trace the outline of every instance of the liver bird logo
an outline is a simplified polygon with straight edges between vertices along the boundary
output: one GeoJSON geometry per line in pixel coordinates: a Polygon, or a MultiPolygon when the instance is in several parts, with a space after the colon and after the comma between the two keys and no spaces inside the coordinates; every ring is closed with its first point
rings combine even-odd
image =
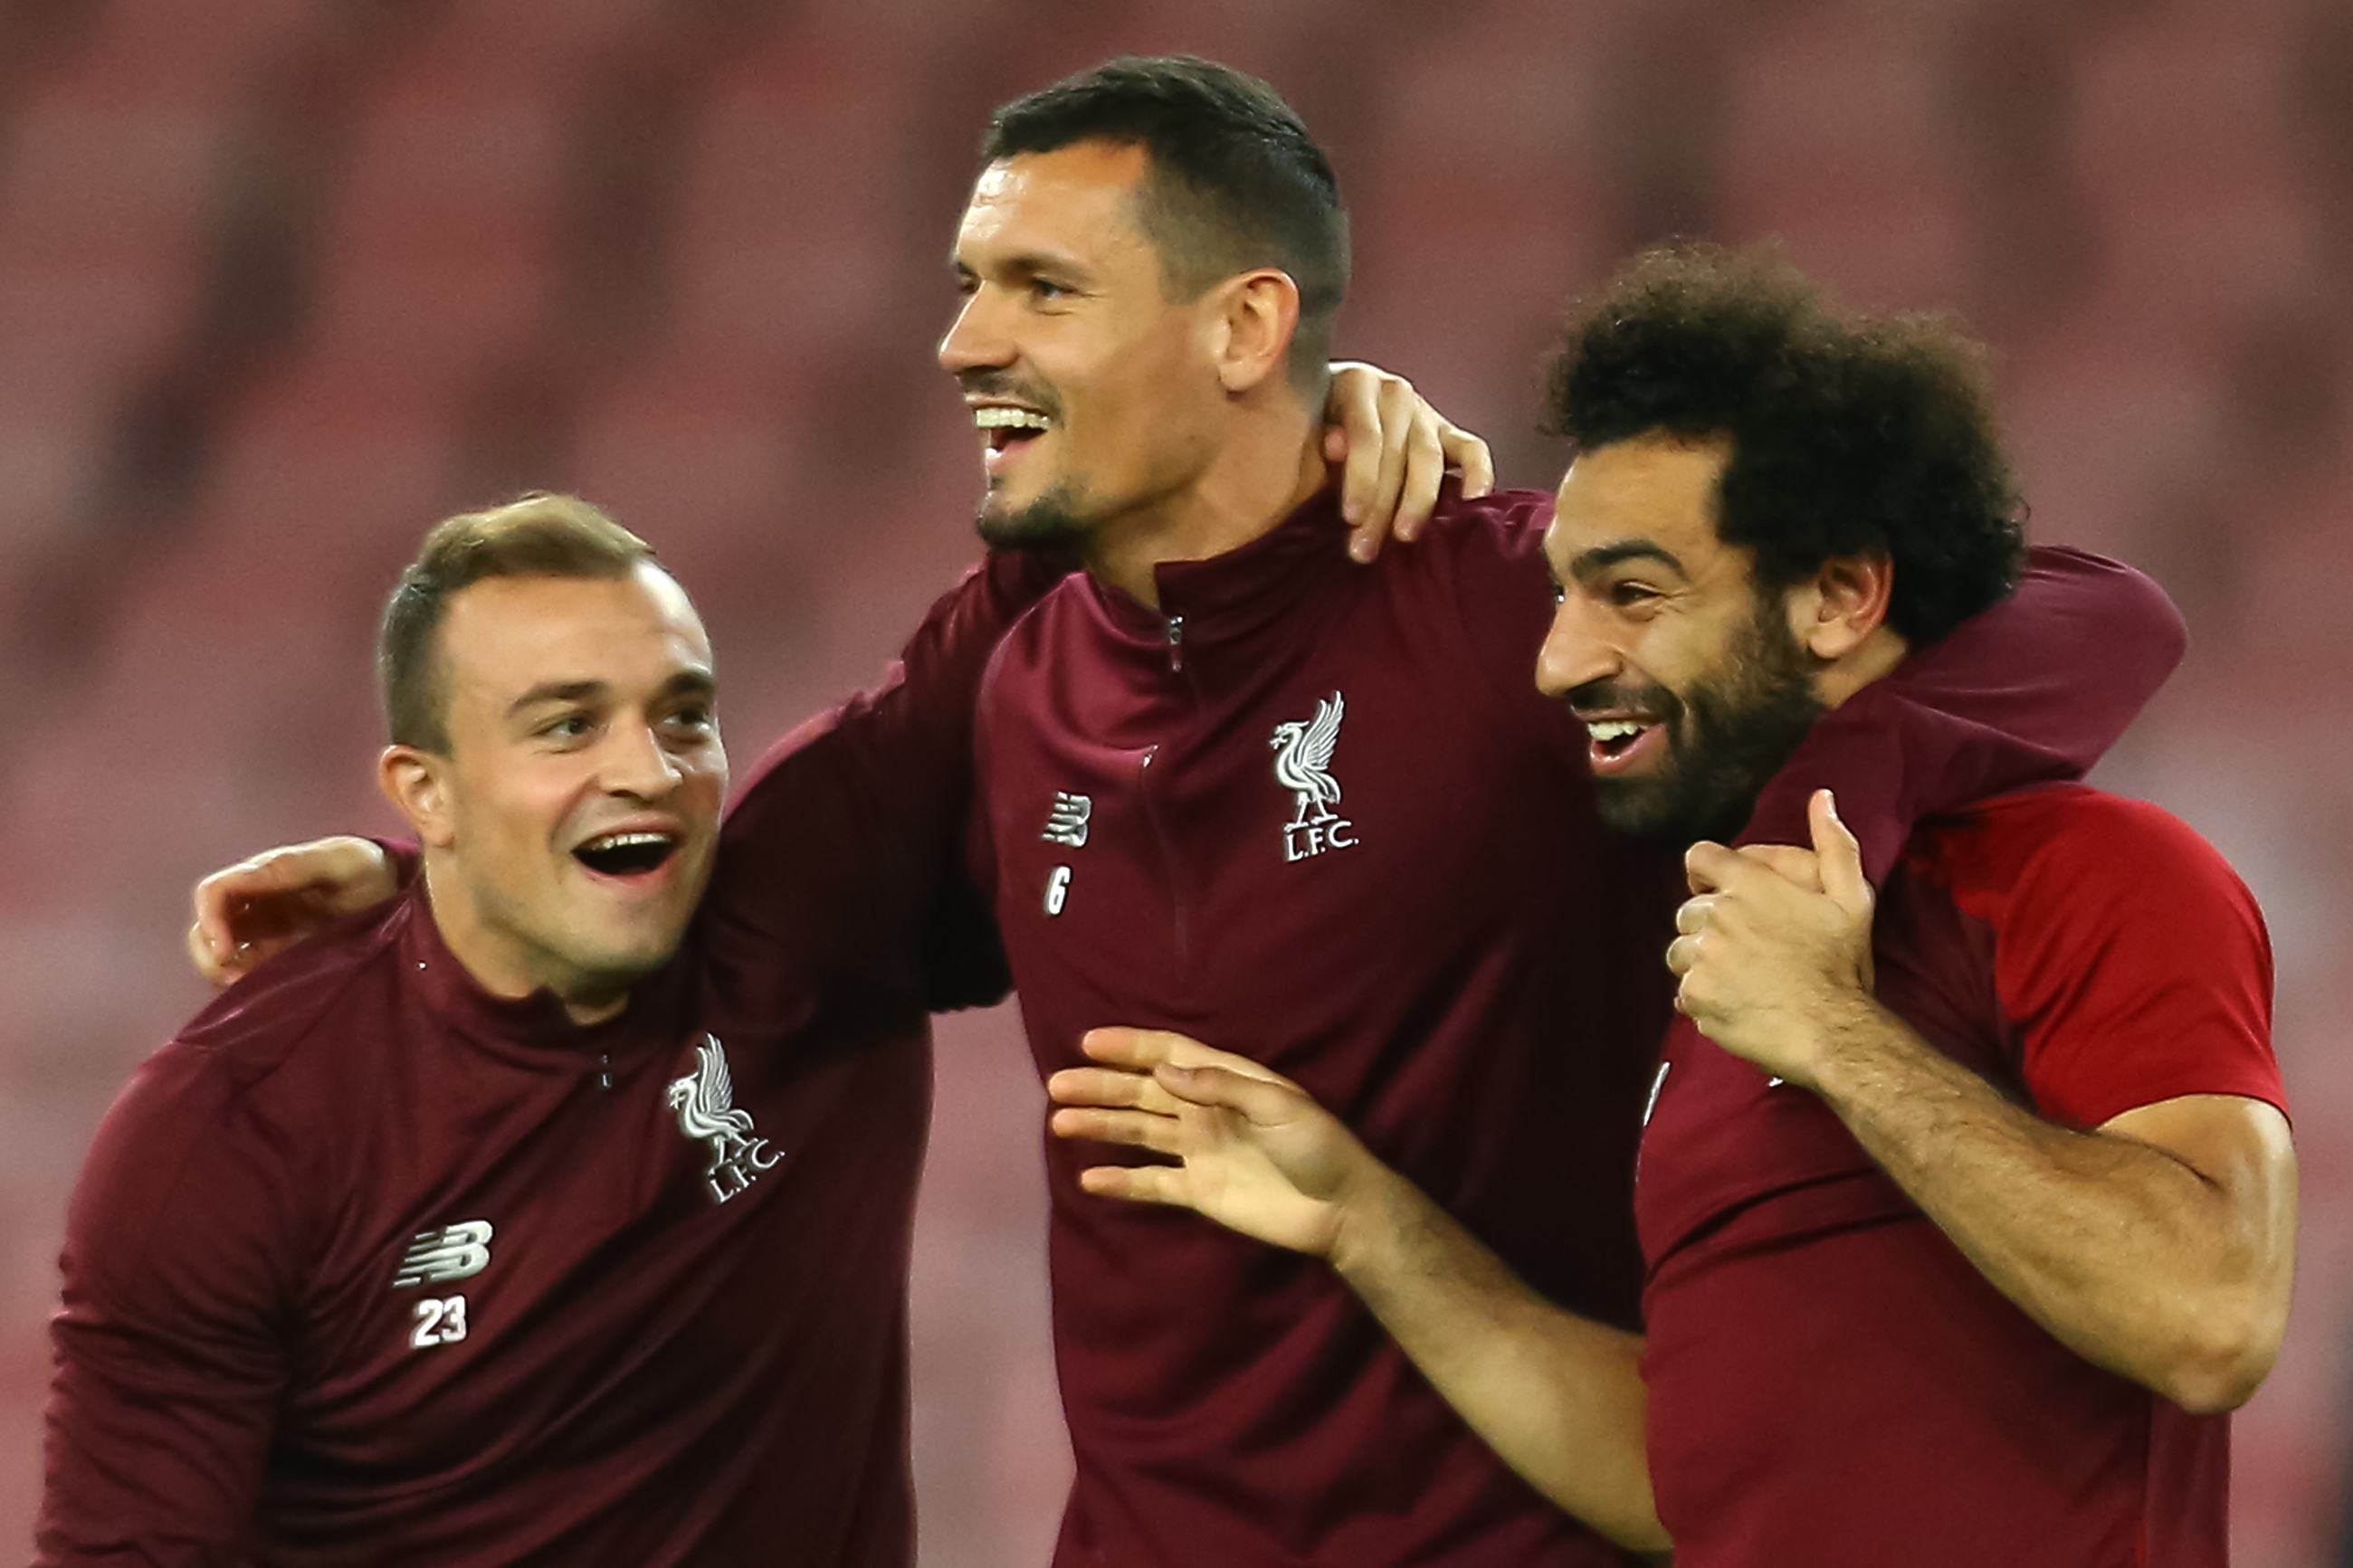
{"type": "Polygon", "coordinates": [[[1275,752],[1273,770],[1278,782],[1294,793],[1296,804],[1292,827],[1333,818],[1342,790],[1328,770],[1345,708],[1343,695],[1335,691],[1327,699],[1319,700],[1314,717],[1307,721],[1284,721],[1275,727],[1270,744],[1275,752]]]}
{"type": "Polygon", "coordinates": [[[776,1165],[780,1156],[769,1152],[766,1139],[755,1137],[754,1118],[733,1104],[732,1075],[720,1041],[707,1033],[696,1047],[696,1071],[670,1082],[665,1103],[676,1112],[681,1132],[689,1138],[711,1142],[711,1161],[704,1176],[715,1201],[723,1203],[749,1186],[759,1172],[776,1165]]]}

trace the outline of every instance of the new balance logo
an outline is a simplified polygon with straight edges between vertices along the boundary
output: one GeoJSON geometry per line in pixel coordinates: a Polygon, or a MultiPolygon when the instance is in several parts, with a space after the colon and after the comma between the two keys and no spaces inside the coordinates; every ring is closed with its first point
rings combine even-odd
{"type": "Polygon", "coordinates": [[[488,1267],[493,1227],[486,1221],[471,1220],[417,1235],[405,1253],[393,1282],[395,1288],[453,1281],[475,1276],[488,1267]]]}
{"type": "Polygon", "coordinates": [[[1046,827],[1041,837],[1044,841],[1075,848],[1083,847],[1087,840],[1092,810],[1092,799],[1088,795],[1057,792],[1046,827]]]}
{"type": "Polygon", "coordinates": [[[1339,816],[1335,809],[1343,793],[1328,770],[1345,711],[1345,697],[1335,690],[1328,700],[1320,700],[1314,718],[1306,721],[1278,723],[1269,742],[1276,753],[1272,768],[1278,783],[1295,793],[1294,818],[1284,827],[1284,858],[1289,863],[1357,845],[1351,820],[1339,816]]]}

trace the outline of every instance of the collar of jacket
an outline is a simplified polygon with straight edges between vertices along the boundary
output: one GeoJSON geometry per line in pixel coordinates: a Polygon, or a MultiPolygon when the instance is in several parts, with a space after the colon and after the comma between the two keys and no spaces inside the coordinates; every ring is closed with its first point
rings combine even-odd
{"type": "Polygon", "coordinates": [[[1250,639],[1294,613],[1313,583],[1364,568],[1348,558],[1336,491],[1328,488],[1314,494],[1268,531],[1234,549],[1204,560],[1161,563],[1154,571],[1161,605],[1156,611],[1120,590],[1088,578],[1089,590],[1115,633],[1157,657],[1174,647],[1187,655],[1198,649],[1250,639]]]}

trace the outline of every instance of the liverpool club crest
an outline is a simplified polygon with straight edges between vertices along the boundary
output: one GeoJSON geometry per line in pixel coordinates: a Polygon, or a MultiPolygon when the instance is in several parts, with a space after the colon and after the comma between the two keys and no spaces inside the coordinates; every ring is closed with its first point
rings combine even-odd
{"type": "Polygon", "coordinates": [[[1339,816],[1335,808],[1342,799],[1342,789],[1329,771],[1345,710],[1345,698],[1337,691],[1320,702],[1312,720],[1278,723],[1269,742],[1274,751],[1273,772],[1278,783],[1294,794],[1295,810],[1284,831],[1284,858],[1291,863],[1357,845],[1351,821],[1339,816]]]}
{"type": "Polygon", "coordinates": [[[720,1041],[707,1033],[696,1046],[697,1069],[669,1083],[665,1101],[677,1114],[681,1133],[691,1140],[705,1140],[711,1146],[705,1182],[714,1202],[723,1203],[748,1188],[760,1172],[777,1164],[780,1156],[769,1151],[768,1140],[755,1136],[753,1116],[733,1106],[732,1076],[720,1041]]]}

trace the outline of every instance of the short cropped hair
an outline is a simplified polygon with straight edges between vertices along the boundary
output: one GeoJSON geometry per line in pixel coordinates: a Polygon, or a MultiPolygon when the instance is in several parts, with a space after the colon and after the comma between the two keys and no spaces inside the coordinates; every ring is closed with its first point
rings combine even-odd
{"type": "Polygon", "coordinates": [[[1807,580],[1831,558],[1884,552],[1894,566],[1888,624],[1915,647],[1929,645],[2014,588],[2025,549],[2021,504],[1995,430],[1980,349],[1941,315],[1863,316],[1841,312],[1774,248],[1685,245],[1656,247],[1634,258],[1572,322],[1548,375],[1547,426],[1584,451],[1653,432],[1691,438],[1729,437],[1732,449],[1719,492],[1718,538],[1752,552],[1758,589],[1778,592],[1807,580]]]}
{"type": "Polygon", "coordinates": [[[1265,266],[1289,274],[1300,293],[1300,321],[1289,353],[1290,379],[1304,391],[1321,387],[1330,355],[1334,321],[1350,275],[1348,219],[1334,171],[1297,113],[1266,82],[1197,56],[1122,57],[1009,102],[996,110],[981,147],[984,163],[1054,151],[1093,140],[1143,147],[1152,167],[1140,205],[1139,222],[1157,251],[1166,297],[1190,300],[1221,280],[1265,266]]]}
{"type": "Polygon", "coordinates": [[[438,649],[438,634],[451,597],[478,582],[494,578],[549,578],[623,579],[656,558],[650,546],[597,508],[571,495],[533,492],[501,506],[452,516],[434,526],[386,603],[380,626],[377,660],[380,687],[391,742],[437,753],[448,753],[446,669],[438,649]]]}

